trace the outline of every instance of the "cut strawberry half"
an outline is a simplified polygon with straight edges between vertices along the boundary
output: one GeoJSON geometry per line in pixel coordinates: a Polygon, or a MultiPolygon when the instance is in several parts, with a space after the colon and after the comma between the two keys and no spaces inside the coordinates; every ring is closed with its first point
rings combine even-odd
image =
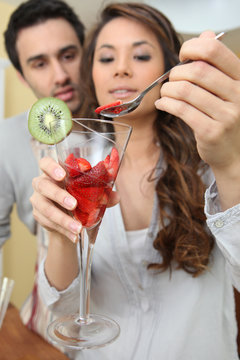
{"type": "Polygon", "coordinates": [[[104,161],[104,164],[106,168],[108,167],[110,160],[110,155],[107,155],[104,161]]]}
{"type": "Polygon", "coordinates": [[[100,161],[99,163],[86,172],[81,174],[81,176],[70,178],[69,178],[68,182],[68,186],[72,188],[73,190],[75,187],[76,191],[80,186],[80,188],[93,187],[97,187],[106,186],[111,180],[108,172],[105,165],[104,166],[104,161],[100,161]]]}
{"type": "Polygon", "coordinates": [[[82,197],[88,198],[90,200],[94,202],[98,202],[103,196],[105,189],[104,187],[87,187],[83,188],[79,188],[78,191],[78,195],[82,197]]]}
{"type": "Polygon", "coordinates": [[[91,200],[84,197],[78,197],[80,196],[76,197],[78,203],[77,207],[82,211],[87,213],[91,213],[91,212],[99,207],[99,203],[98,201],[96,202],[91,201],[91,200]]]}
{"type": "Polygon", "coordinates": [[[93,186],[98,186],[102,184],[104,185],[108,184],[109,180],[109,175],[105,165],[104,161],[100,161],[99,163],[92,168],[89,172],[93,178],[93,186]]]}
{"type": "Polygon", "coordinates": [[[109,164],[107,169],[109,174],[112,178],[114,181],[116,178],[119,166],[119,154],[117,149],[116,148],[112,148],[112,151],[111,151],[109,164]]]}
{"type": "Polygon", "coordinates": [[[66,159],[65,162],[66,165],[68,170],[69,176],[74,177],[79,175],[79,166],[77,160],[72,152],[66,159]]]}
{"type": "Polygon", "coordinates": [[[65,162],[66,165],[69,173],[69,176],[74,177],[81,175],[80,172],[85,172],[90,170],[91,169],[91,165],[86,159],[82,158],[76,158],[72,152],[66,159],[65,162]]]}
{"type": "Polygon", "coordinates": [[[123,103],[121,102],[123,101],[119,100],[115,102],[110,104],[101,106],[95,109],[95,112],[98,114],[100,114],[102,110],[113,107],[114,106],[120,105],[123,103]]]}
{"type": "Polygon", "coordinates": [[[86,159],[82,158],[77,158],[77,161],[79,168],[80,171],[83,172],[89,171],[91,169],[91,165],[86,159]]]}
{"type": "Polygon", "coordinates": [[[96,224],[100,219],[100,210],[98,209],[96,209],[89,213],[81,211],[81,210],[77,208],[74,210],[74,214],[75,218],[79,220],[82,224],[84,226],[88,228],[91,227],[96,224]]]}
{"type": "MultiPolygon", "coordinates": [[[[68,192],[76,198],[79,204],[85,200],[83,199],[87,199],[87,200],[92,202],[93,203],[100,203],[102,202],[102,198],[104,194],[105,189],[102,187],[95,187],[75,188],[77,187],[73,188],[71,186],[67,186],[66,188],[68,192]]],[[[97,207],[99,205],[96,205],[96,206],[97,207]]]]}

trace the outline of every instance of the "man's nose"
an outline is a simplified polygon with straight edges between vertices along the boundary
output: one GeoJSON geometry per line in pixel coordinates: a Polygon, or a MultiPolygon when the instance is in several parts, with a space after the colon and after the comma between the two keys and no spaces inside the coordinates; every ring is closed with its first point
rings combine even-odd
{"type": "Polygon", "coordinates": [[[64,67],[60,62],[56,61],[55,63],[54,61],[53,67],[54,77],[54,81],[56,85],[61,85],[67,82],[68,79],[69,81],[69,77],[68,73],[64,67]]]}

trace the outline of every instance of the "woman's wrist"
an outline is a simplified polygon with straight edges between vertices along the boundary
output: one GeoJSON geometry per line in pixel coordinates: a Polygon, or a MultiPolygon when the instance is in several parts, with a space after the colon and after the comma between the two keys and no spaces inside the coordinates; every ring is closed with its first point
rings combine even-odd
{"type": "Polygon", "coordinates": [[[226,170],[226,168],[218,169],[213,169],[216,181],[219,197],[219,199],[222,211],[223,211],[240,203],[240,163],[229,166],[226,170]]]}
{"type": "Polygon", "coordinates": [[[69,239],[60,234],[52,231],[49,235],[49,242],[48,251],[45,263],[45,273],[49,283],[53,286],[58,290],[63,290],[69,286],[69,285],[78,274],[79,270],[77,250],[77,244],[72,243],[69,239]]]}

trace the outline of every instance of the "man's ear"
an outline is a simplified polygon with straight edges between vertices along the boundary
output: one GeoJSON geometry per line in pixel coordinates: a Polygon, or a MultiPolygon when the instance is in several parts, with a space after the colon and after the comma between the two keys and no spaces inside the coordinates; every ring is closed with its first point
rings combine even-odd
{"type": "Polygon", "coordinates": [[[18,71],[17,72],[17,76],[21,83],[22,82],[25,86],[29,87],[29,86],[28,82],[27,82],[22,74],[18,71]]]}

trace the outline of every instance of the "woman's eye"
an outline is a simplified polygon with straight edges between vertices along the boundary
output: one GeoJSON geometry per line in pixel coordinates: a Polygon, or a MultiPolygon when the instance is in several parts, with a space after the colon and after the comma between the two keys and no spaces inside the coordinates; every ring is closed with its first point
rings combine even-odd
{"type": "Polygon", "coordinates": [[[134,59],[142,61],[148,61],[152,58],[151,57],[150,55],[136,55],[135,54],[134,59]]]}
{"type": "Polygon", "coordinates": [[[108,63],[112,61],[113,61],[113,57],[102,57],[98,60],[103,63],[108,63]]]}

